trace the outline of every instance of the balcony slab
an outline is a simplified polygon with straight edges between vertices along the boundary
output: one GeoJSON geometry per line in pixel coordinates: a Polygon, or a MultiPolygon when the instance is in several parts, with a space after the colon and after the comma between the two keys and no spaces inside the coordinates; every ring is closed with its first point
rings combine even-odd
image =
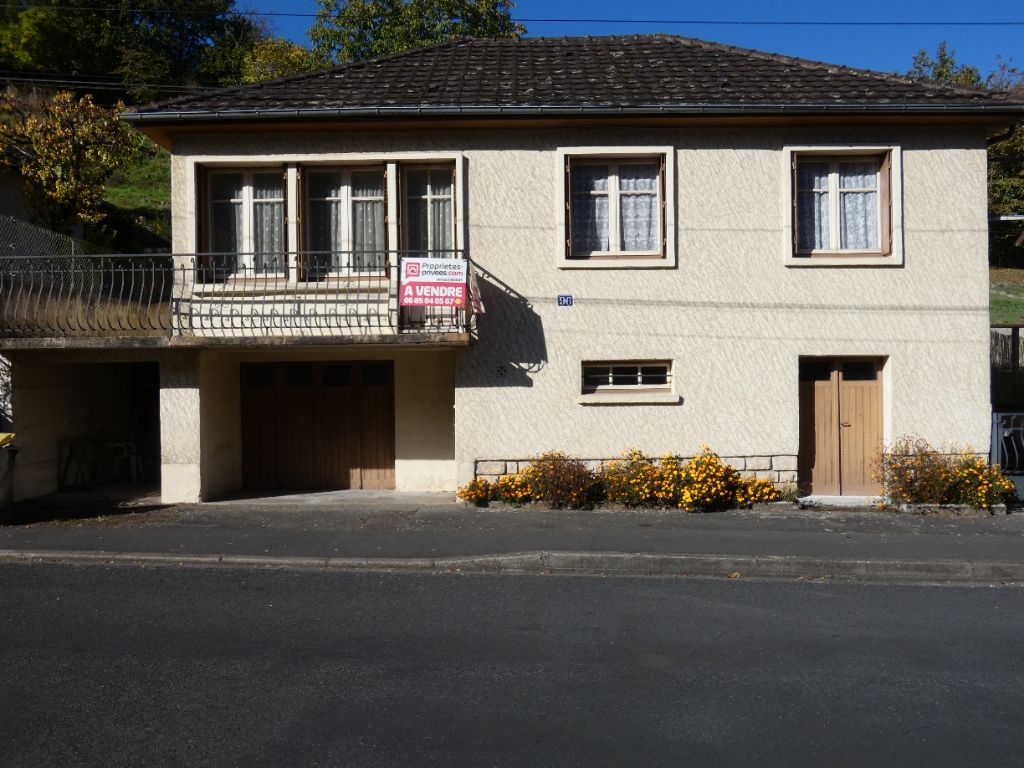
{"type": "Polygon", "coordinates": [[[322,335],[232,336],[121,336],[71,337],[34,337],[0,338],[0,350],[87,349],[164,348],[242,348],[340,346],[411,347],[436,347],[469,346],[472,334],[464,332],[408,332],[406,333],[322,335]]]}

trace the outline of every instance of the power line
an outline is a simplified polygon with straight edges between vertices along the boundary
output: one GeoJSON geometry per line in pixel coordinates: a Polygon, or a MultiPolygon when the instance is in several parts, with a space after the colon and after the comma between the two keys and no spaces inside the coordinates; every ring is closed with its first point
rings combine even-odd
{"type": "MultiPolygon", "coordinates": [[[[910,20],[905,21],[887,20],[791,20],[721,19],[694,18],[690,19],[577,18],[518,17],[511,20],[517,23],[604,24],[620,24],[719,26],[786,26],[809,27],[987,27],[1024,26],[1024,20],[940,20],[932,21],[910,20]]],[[[222,12],[197,10],[129,8],[125,9],[93,6],[30,6],[14,3],[0,4],[0,8],[8,9],[74,11],[113,13],[130,13],[187,16],[218,16],[222,12]]],[[[238,15],[265,17],[316,18],[318,13],[273,11],[237,10],[238,15]]]]}
{"type": "Polygon", "coordinates": [[[123,83],[108,81],[95,81],[79,79],[39,76],[23,73],[2,73],[0,77],[0,82],[71,88],[75,87],[99,90],[122,91],[130,89],[149,89],[163,91],[173,91],[185,93],[219,90],[220,86],[191,86],[176,84],[132,83],[134,82],[123,83]]]}

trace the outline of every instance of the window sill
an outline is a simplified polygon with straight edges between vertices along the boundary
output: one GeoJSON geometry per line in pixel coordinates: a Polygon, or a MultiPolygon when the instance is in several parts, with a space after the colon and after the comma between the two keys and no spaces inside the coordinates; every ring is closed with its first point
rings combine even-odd
{"type": "Polygon", "coordinates": [[[903,261],[901,257],[894,255],[880,256],[882,255],[852,254],[851,255],[805,256],[801,257],[787,256],[784,260],[785,267],[800,267],[804,268],[827,267],[903,267],[903,261]]]}
{"type": "Polygon", "coordinates": [[[615,258],[565,259],[558,260],[558,269],[665,269],[674,267],[674,261],[663,257],[617,257],[615,258]]]}
{"type": "Polygon", "coordinates": [[[601,392],[590,394],[582,394],[578,396],[577,403],[581,405],[613,405],[636,404],[679,404],[682,399],[678,394],[668,391],[657,391],[635,392],[621,391],[619,392],[601,392]]]}

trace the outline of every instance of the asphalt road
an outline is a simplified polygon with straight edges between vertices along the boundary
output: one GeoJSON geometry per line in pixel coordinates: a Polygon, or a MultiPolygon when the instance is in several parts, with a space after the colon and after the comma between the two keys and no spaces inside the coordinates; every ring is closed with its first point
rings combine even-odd
{"type": "Polygon", "coordinates": [[[972,588],[638,579],[400,575],[11,564],[0,569],[0,765],[6,766],[680,766],[923,766],[1022,765],[1024,758],[1024,591],[1017,588],[972,588]]]}

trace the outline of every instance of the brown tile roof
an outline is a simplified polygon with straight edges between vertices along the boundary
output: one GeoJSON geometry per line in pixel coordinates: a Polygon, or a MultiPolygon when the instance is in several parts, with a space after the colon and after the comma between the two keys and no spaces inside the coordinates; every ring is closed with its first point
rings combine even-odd
{"type": "Polygon", "coordinates": [[[175,118],[230,118],[407,114],[594,113],[729,114],[855,112],[1024,112],[1024,101],[984,90],[959,87],[661,34],[574,38],[466,39],[282,79],[187,96],[138,109],[125,117],[145,121],[175,118]]]}

